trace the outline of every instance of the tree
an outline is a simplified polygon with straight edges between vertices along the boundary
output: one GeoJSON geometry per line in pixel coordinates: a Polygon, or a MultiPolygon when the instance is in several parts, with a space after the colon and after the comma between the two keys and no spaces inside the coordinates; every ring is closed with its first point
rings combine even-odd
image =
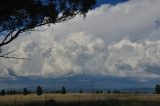
{"type": "Polygon", "coordinates": [[[109,94],[112,92],[109,90],[106,92],[109,94]]]}
{"type": "Polygon", "coordinates": [[[120,94],[120,91],[116,89],[115,89],[111,92],[114,94],[120,94]]]}
{"type": "Polygon", "coordinates": [[[104,92],[101,90],[96,90],[96,94],[102,94],[104,92]]]}
{"type": "Polygon", "coordinates": [[[28,93],[28,92],[27,88],[24,88],[23,91],[23,95],[27,95],[28,93]]]}
{"type": "Polygon", "coordinates": [[[155,92],[156,94],[160,94],[160,85],[158,84],[156,84],[155,88],[155,92]]]}
{"type": "MultiPolygon", "coordinates": [[[[3,36],[3,40],[1,41],[0,42],[0,53],[2,52],[2,48],[3,46],[8,44],[14,40],[22,33],[28,31],[34,31],[36,27],[38,27],[44,25],[54,24],[69,20],[76,16],[78,14],[82,14],[84,17],[90,8],[91,9],[96,3],[96,0],[0,0],[0,36],[3,36]]],[[[5,55],[0,55],[0,57],[9,58],[14,58],[12,57],[6,56],[7,54],[5,55]]]]}
{"type": "Polygon", "coordinates": [[[83,93],[83,90],[81,89],[80,88],[79,93],[83,93]]]}
{"type": "Polygon", "coordinates": [[[1,95],[4,96],[6,94],[5,89],[2,89],[1,91],[1,95]]]}
{"type": "Polygon", "coordinates": [[[62,95],[63,94],[66,94],[66,88],[63,86],[61,90],[62,95]]]}
{"type": "Polygon", "coordinates": [[[41,86],[37,86],[36,94],[39,96],[42,95],[43,92],[41,86]]]}

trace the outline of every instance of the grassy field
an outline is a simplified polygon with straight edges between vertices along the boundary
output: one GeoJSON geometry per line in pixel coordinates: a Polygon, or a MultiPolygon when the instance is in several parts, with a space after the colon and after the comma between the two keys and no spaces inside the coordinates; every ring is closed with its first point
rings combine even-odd
{"type": "Polygon", "coordinates": [[[160,106],[160,95],[146,94],[142,95],[144,94],[44,94],[40,96],[34,95],[35,94],[31,94],[26,96],[22,95],[10,95],[0,96],[0,106],[92,106],[90,105],[95,106],[160,106]]]}

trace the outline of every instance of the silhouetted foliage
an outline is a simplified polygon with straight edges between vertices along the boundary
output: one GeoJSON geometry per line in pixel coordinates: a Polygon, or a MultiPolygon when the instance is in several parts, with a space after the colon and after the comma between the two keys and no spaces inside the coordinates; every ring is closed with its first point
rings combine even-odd
{"type": "Polygon", "coordinates": [[[119,90],[115,89],[111,92],[114,94],[119,94],[121,92],[119,90]]]}
{"type": "Polygon", "coordinates": [[[79,93],[83,93],[83,92],[82,88],[80,91],[79,89],[79,93]]]}
{"type": "Polygon", "coordinates": [[[4,96],[6,94],[5,89],[2,89],[1,91],[1,95],[4,96]]]}
{"type": "Polygon", "coordinates": [[[27,88],[24,88],[23,91],[23,95],[27,95],[28,93],[28,92],[27,88]]]}
{"type": "Polygon", "coordinates": [[[139,91],[135,91],[135,94],[141,94],[141,92],[139,91]]]}
{"type": "Polygon", "coordinates": [[[36,27],[48,24],[53,24],[62,22],[71,19],[77,15],[77,14],[81,14],[85,16],[89,9],[90,9],[96,4],[96,0],[0,0],[0,35],[3,35],[4,39],[0,43],[0,48],[5,45],[11,42],[16,39],[19,35],[21,33],[28,31],[32,31],[36,27]]]}
{"type": "Polygon", "coordinates": [[[57,90],[55,91],[49,91],[49,93],[61,93],[61,90],[57,90]]]}
{"type": "Polygon", "coordinates": [[[12,95],[13,95],[13,91],[12,90],[8,90],[7,93],[7,94],[12,95]]]}
{"type": "Polygon", "coordinates": [[[9,90],[8,89],[7,94],[11,95],[15,95],[16,93],[16,91],[14,90],[9,90]]]}
{"type": "Polygon", "coordinates": [[[158,84],[156,84],[155,88],[155,92],[156,94],[160,94],[160,85],[158,84]]]}
{"type": "Polygon", "coordinates": [[[109,90],[106,92],[109,94],[112,92],[109,90]]]}
{"type": "Polygon", "coordinates": [[[66,88],[63,86],[61,90],[62,95],[63,94],[66,94],[66,88]]]}
{"type": "Polygon", "coordinates": [[[37,85],[36,94],[40,96],[41,94],[42,96],[43,91],[41,87],[42,86],[38,86],[37,85]]]}
{"type": "Polygon", "coordinates": [[[32,94],[31,90],[28,90],[27,88],[27,94],[32,94]]]}
{"type": "Polygon", "coordinates": [[[96,90],[96,94],[102,94],[104,92],[101,90],[96,90]]]}

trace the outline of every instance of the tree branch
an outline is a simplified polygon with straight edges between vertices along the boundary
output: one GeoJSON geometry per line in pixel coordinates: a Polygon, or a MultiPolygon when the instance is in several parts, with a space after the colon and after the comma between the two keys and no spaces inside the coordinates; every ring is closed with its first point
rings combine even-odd
{"type": "Polygon", "coordinates": [[[3,57],[1,58],[13,59],[21,59],[26,60],[30,60],[32,59],[22,58],[15,57],[9,56],[0,56],[0,58],[3,57]]]}
{"type": "Polygon", "coordinates": [[[0,42],[0,47],[1,47],[8,44],[18,37],[21,32],[21,30],[17,31],[14,35],[13,37],[12,35],[14,32],[11,33],[11,32],[8,34],[2,42],[1,44],[0,42]],[[7,40],[9,36],[11,37],[7,42],[7,40]]]}
{"type": "Polygon", "coordinates": [[[20,34],[21,33],[26,31],[30,29],[28,27],[30,26],[27,26],[21,29],[17,30],[13,30],[8,33],[4,39],[0,44],[0,48],[3,46],[8,44],[17,38],[20,34]],[[16,31],[17,31],[15,34],[13,33],[16,31]],[[10,37],[10,39],[7,38],[10,37]],[[7,41],[7,39],[8,39],[8,40],[7,41]]]}
{"type": "Polygon", "coordinates": [[[0,59],[1,58],[14,59],[21,59],[26,60],[30,60],[32,59],[24,58],[25,57],[19,58],[21,57],[8,56],[10,54],[15,52],[16,51],[11,51],[9,52],[8,52],[2,55],[0,55],[0,59]]]}

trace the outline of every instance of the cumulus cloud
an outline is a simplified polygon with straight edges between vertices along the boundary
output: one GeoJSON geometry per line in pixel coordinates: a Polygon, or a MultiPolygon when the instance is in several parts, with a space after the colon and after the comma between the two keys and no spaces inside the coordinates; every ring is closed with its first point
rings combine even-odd
{"type": "Polygon", "coordinates": [[[25,60],[0,60],[0,77],[4,75],[9,76],[15,77],[20,76],[36,76],[53,78],[57,78],[66,76],[83,75],[96,75],[122,77],[131,77],[147,79],[160,77],[160,36],[160,24],[159,26],[160,14],[159,12],[160,8],[160,0],[130,0],[130,1],[112,6],[107,4],[93,10],[88,13],[86,19],[84,19],[80,16],[78,16],[73,20],[55,25],[41,27],[40,29],[46,29],[48,30],[37,32],[25,33],[14,42],[5,48],[7,52],[8,51],[16,50],[16,52],[11,55],[18,57],[25,57],[31,59],[31,61],[25,60]]]}
{"type": "Polygon", "coordinates": [[[152,35],[150,34],[160,29],[159,28],[160,13],[158,12],[160,8],[159,3],[160,1],[156,0],[140,0],[142,1],[136,0],[131,0],[131,1],[119,4],[115,6],[109,5],[103,5],[99,8],[94,9],[96,10],[90,11],[87,15],[87,17],[84,21],[83,19],[78,17],[78,18],[69,22],[63,23],[56,26],[54,32],[57,36],[58,37],[63,37],[73,32],[78,32],[82,30],[84,30],[94,34],[94,35],[106,40],[107,43],[115,42],[115,41],[119,40],[119,41],[125,37],[123,36],[127,36],[133,41],[141,40],[148,39],[146,38],[153,36],[151,37],[155,39],[160,36],[152,35]],[[70,28],[66,28],[67,25],[70,28]],[[58,30],[58,29],[62,29],[63,30],[58,30]]]}

